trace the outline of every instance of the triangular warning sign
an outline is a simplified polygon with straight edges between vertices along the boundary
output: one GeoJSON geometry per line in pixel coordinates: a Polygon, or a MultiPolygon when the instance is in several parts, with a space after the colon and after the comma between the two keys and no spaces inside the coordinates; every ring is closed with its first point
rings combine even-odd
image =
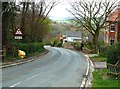
{"type": "Polygon", "coordinates": [[[22,35],[22,33],[20,29],[18,29],[15,34],[15,35],[18,34],[22,35]]]}

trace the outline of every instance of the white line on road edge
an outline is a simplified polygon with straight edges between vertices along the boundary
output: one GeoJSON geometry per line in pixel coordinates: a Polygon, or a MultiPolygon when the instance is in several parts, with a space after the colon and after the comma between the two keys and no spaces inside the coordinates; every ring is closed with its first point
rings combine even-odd
{"type": "Polygon", "coordinates": [[[37,74],[24,80],[15,84],[11,86],[8,87],[14,87],[22,83],[35,77],[39,75],[40,74],[37,74]]]}
{"type": "MultiPolygon", "coordinates": [[[[88,75],[89,71],[89,67],[90,63],[89,65],[89,59],[88,55],[85,55],[86,58],[88,63],[87,69],[85,75],[88,75]]],[[[80,89],[85,86],[86,78],[87,77],[84,77],[82,83],[80,87],[80,89]]]]}

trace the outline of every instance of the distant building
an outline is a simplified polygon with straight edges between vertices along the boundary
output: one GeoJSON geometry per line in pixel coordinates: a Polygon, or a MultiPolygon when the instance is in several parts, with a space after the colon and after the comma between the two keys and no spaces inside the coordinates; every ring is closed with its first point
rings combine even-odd
{"type": "Polygon", "coordinates": [[[81,42],[82,40],[82,32],[80,31],[65,31],[64,35],[66,36],[66,40],[65,38],[64,41],[71,42],[81,42]]]}
{"type": "Polygon", "coordinates": [[[109,45],[111,45],[118,41],[120,42],[120,6],[118,6],[109,16],[107,21],[106,22],[105,26],[106,24],[106,26],[104,34],[104,42],[109,45]]]}

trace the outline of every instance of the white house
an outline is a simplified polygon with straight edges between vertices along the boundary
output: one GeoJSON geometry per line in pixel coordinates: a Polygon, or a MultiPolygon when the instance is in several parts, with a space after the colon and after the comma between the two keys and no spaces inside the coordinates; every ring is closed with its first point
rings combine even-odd
{"type": "Polygon", "coordinates": [[[80,31],[65,31],[65,34],[64,32],[65,35],[63,35],[67,37],[64,39],[64,43],[65,41],[70,42],[81,42],[82,40],[82,32],[80,31]]]}

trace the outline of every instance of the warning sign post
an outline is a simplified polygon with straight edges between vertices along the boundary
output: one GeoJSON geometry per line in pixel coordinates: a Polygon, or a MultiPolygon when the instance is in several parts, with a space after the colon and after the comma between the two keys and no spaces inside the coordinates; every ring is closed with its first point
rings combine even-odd
{"type": "Polygon", "coordinates": [[[14,35],[16,40],[17,38],[19,40],[20,38],[21,40],[23,35],[20,29],[17,29],[17,30],[14,35]]]}

